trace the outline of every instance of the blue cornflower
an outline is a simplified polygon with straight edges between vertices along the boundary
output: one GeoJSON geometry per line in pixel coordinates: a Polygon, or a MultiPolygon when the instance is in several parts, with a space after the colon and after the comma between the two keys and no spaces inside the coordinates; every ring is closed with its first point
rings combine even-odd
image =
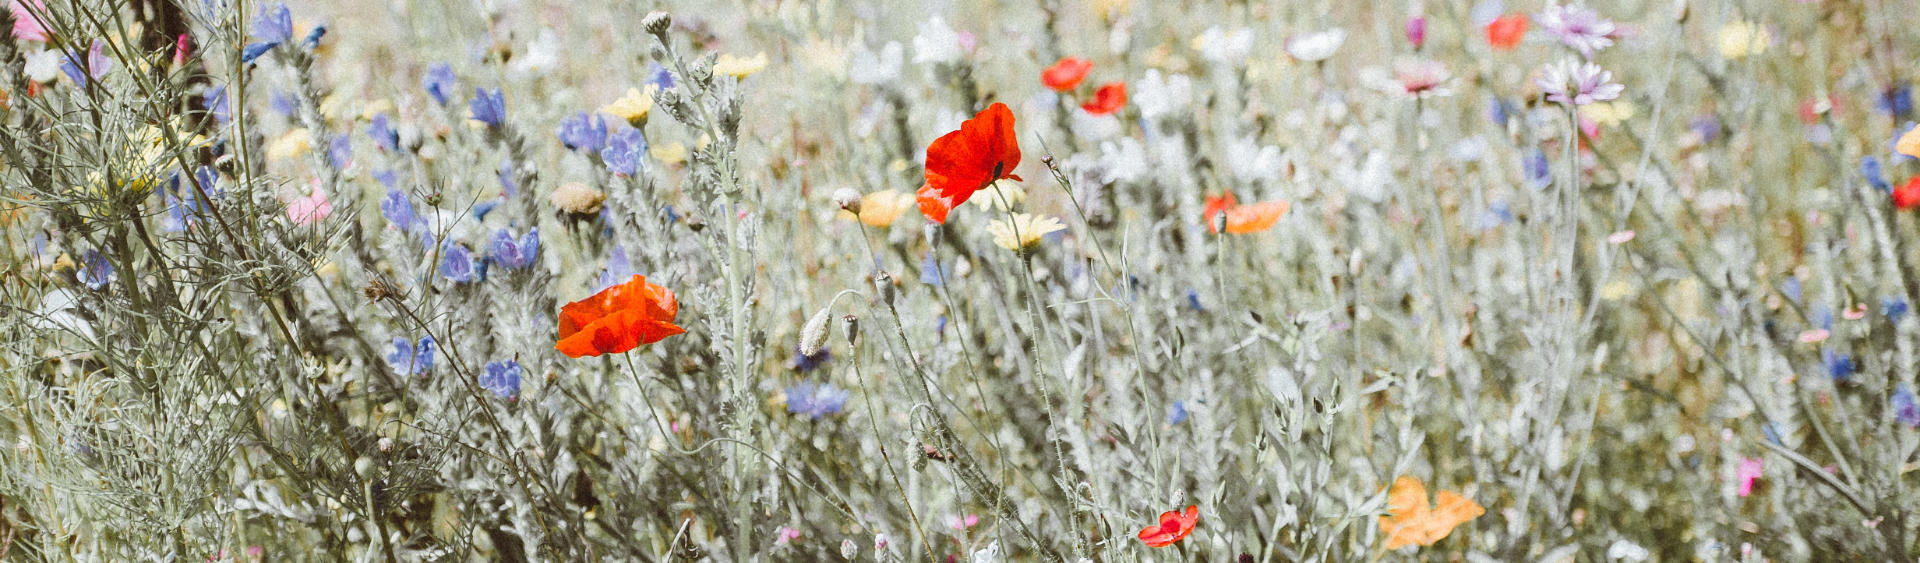
{"type": "Polygon", "coordinates": [[[376,146],[383,151],[392,152],[398,150],[398,134],[391,126],[389,119],[384,113],[379,113],[373,117],[368,127],[367,134],[375,142],[376,146]]]}
{"type": "Polygon", "coordinates": [[[1552,183],[1551,169],[1546,155],[1543,150],[1536,148],[1523,158],[1522,164],[1527,186],[1531,189],[1536,190],[1544,189],[1552,183]]]}
{"type": "Polygon", "coordinates": [[[302,41],[303,46],[309,50],[317,48],[318,44],[328,30],[326,26],[322,25],[316,25],[302,41]]]}
{"type": "Polygon", "coordinates": [[[258,14],[251,22],[252,28],[248,36],[263,42],[282,43],[292,40],[292,21],[289,8],[282,3],[271,6],[263,6],[258,14]]]}
{"type": "Polygon", "coordinates": [[[632,267],[623,246],[617,244],[610,250],[610,255],[605,268],[599,276],[597,280],[596,292],[630,280],[636,273],[632,267]]]}
{"type": "Polygon", "coordinates": [[[939,315],[936,319],[935,327],[936,335],[944,338],[944,332],[948,324],[948,319],[946,315],[939,315]]]}
{"type": "Polygon", "coordinates": [[[1186,294],[1187,304],[1192,310],[1204,312],[1205,310],[1200,300],[1199,295],[1195,289],[1189,288],[1186,294]]]}
{"type": "Polygon", "coordinates": [[[464,283],[471,282],[475,279],[476,267],[470,252],[465,246],[457,244],[447,244],[444,248],[440,269],[443,276],[457,283],[464,283]]]}
{"type": "Polygon", "coordinates": [[[438,105],[445,106],[448,102],[448,97],[451,93],[456,81],[453,71],[448,63],[434,63],[429,66],[422,79],[423,87],[438,105]]]}
{"type": "Polygon", "coordinates": [[[203,102],[206,109],[214,118],[218,124],[225,125],[230,119],[230,112],[225,85],[209,87],[203,94],[203,102]]]}
{"type": "Polygon", "coordinates": [[[484,373],[477,375],[478,385],[504,399],[512,400],[517,398],[523,371],[522,367],[515,360],[485,363],[484,373]]]}
{"type": "Polygon", "coordinates": [[[1887,317],[1890,322],[1897,323],[1909,312],[1909,306],[1906,300],[1896,297],[1887,297],[1882,299],[1881,304],[1881,311],[1883,315],[1887,317]]]}
{"type": "Polygon", "coordinates": [[[1876,102],[1876,108],[1896,119],[1905,119],[1913,112],[1913,105],[1910,84],[1900,84],[1888,88],[1884,91],[1876,102]]]}
{"type": "Polygon", "coordinates": [[[1803,284],[1796,276],[1788,275],[1782,284],[1781,291],[1787,298],[1796,303],[1800,302],[1803,295],[1803,284]]]}
{"type": "Polygon", "coordinates": [[[607,144],[607,125],[603,117],[585,112],[577,112],[575,115],[562,121],[556,135],[568,149],[591,153],[600,151],[607,144]]]}
{"type": "Polygon", "coordinates": [[[469,109],[472,119],[479,121],[491,127],[498,127],[504,122],[505,116],[504,98],[501,90],[497,88],[490,90],[482,88],[475,88],[475,96],[469,103],[469,109]]]}
{"type": "Polygon", "coordinates": [[[1905,384],[1900,384],[1891,398],[1891,408],[1896,421],[1910,427],[1920,427],[1920,404],[1916,404],[1916,398],[1911,388],[1905,384]]]}
{"type": "Polygon", "coordinates": [[[111,281],[115,270],[98,250],[90,250],[83,256],[83,266],[76,274],[81,283],[94,290],[104,289],[111,281]]]}
{"type": "Polygon", "coordinates": [[[849,396],[848,391],[840,389],[830,383],[816,384],[809,382],[802,382],[787,388],[785,392],[788,413],[803,416],[816,420],[826,416],[838,414],[842,411],[849,396]]]}
{"type": "Polygon", "coordinates": [[[384,169],[373,172],[373,177],[383,185],[391,189],[397,184],[397,172],[391,169],[384,169]]]}
{"type": "MultiPolygon", "coordinates": [[[[167,215],[161,222],[162,229],[169,232],[180,232],[186,230],[188,226],[199,221],[206,208],[192,193],[182,194],[181,175],[176,171],[170,176],[169,187],[163,194],[163,200],[167,210],[167,215]]],[[[211,188],[211,182],[203,178],[203,184],[211,188]]],[[[206,167],[201,167],[203,171],[211,171],[206,167]]]]}
{"type": "Polygon", "coordinates": [[[802,352],[796,351],[791,365],[794,370],[801,373],[809,372],[819,367],[831,359],[831,354],[829,350],[823,348],[813,355],[808,355],[802,352]]]}
{"type": "Polygon", "coordinates": [[[502,187],[504,197],[512,198],[517,194],[518,186],[514,178],[514,173],[513,162],[511,158],[503,158],[497,169],[498,180],[502,187]]]}
{"type": "Polygon", "coordinates": [[[1179,424],[1189,420],[1189,413],[1184,404],[1184,401],[1175,401],[1172,406],[1168,419],[1169,424],[1179,424]]]}
{"type": "Polygon", "coordinates": [[[276,89],[269,92],[269,101],[270,109],[276,113],[286,116],[292,116],[297,112],[298,108],[297,104],[293,95],[283,90],[276,89]]]}
{"type": "Polygon", "coordinates": [[[1823,362],[1831,378],[1836,382],[1842,383],[1849,382],[1856,369],[1856,365],[1850,356],[1837,353],[1831,347],[1822,351],[1823,362]]]}
{"type": "Polygon", "coordinates": [[[497,199],[476,203],[471,212],[472,217],[477,221],[484,220],[485,216],[495,209],[500,205],[501,201],[497,199]]]}
{"type": "Polygon", "coordinates": [[[1873,156],[1863,156],[1860,163],[1860,170],[1869,185],[1883,192],[1891,192],[1892,186],[1885,180],[1881,162],[1873,156]]]}
{"type": "Polygon", "coordinates": [[[651,62],[649,68],[648,77],[644,83],[656,86],[661,91],[672,89],[676,83],[671,71],[664,66],[657,62],[651,62]]]}
{"type": "Polygon", "coordinates": [[[1711,144],[1719,138],[1724,128],[1720,120],[1714,114],[1705,114],[1693,118],[1689,123],[1689,129],[1701,138],[1702,143],[1711,144]]]}
{"type": "Polygon", "coordinates": [[[1507,102],[1496,95],[1490,95],[1488,98],[1488,104],[1486,114],[1488,120],[1496,125],[1505,126],[1510,117],[1511,111],[1510,105],[1507,102]]]}
{"type": "Polygon", "coordinates": [[[269,52],[274,48],[278,46],[278,43],[258,42],[260,43],[251,43],[244,46],[241,59],[241,63],[250,63],[269,52]]]}
{"type": "Polygon", "coordinates": [[[417,375],[424,376],[433,366],[435,343],[431,336],[422,336],[416,344],[403,337],[395,337],[393,341],[393,350],[386,359],[390,366],[401,376],[417,375]]]}
{"type": "Polygon", "coordinates": [[[426,227],[426,220],[417,214],[409,197],[401,191],[395,188],[389,188],[386,196],[380,203],[380,208],[383,216],[389,220],[397,229],[403,232],[410,232],[416,229],[426,227]]]}
{"type": "Polygon", "coordinates": [[[534,227],[517,240],[512,235],[506,228],[498,229],[489,244],[489,254],[492,260],[509,269],[525,269],[535,264],[539,247],[538,227],[534,227]]]}
{"type": "Polygon", "coordinates": [[[618,175],[634,175],[642,168],[643,159],[647,149],[647,144],[640,129],[628,128],[615,133],[608,139],[606,147],[600,153],[608,170],[618,175]]]}
{"type": "Polygon", "coordinates": [[[919,279],[922,283],[938,287],[944,285],[946,277],[945,270],[937,260],[932,252],[928,252],[925,256],[920,267],[921,271],[919,279]]]}

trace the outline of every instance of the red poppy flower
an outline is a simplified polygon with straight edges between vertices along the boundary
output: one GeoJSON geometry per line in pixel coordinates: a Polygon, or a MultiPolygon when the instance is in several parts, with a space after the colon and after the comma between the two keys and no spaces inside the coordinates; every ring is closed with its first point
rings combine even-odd
{"type": "Polygon", "coordinates": [[[1071,57],[1065,57],[1060,59],[1053,65],[1042,72],[1041,78],[1044,85],[1053,90],[1062,92],[1074,89],[1082,82],[1092,67],[1092,63],[1088,60],[1071,57]]]}
{"type": "Polygon", "coordinates": [[[1486,26],[1485,30],[1488,42],[1497,50],[1508,50],[1517,46],[1524,36],[1529,26],[1529,17],[1523,13],[1515,13],[1500,16],[1486,26]]]}
{"type": "Polygon", "coordinates": [[[1118,82],[1113,82],[1101,86],[1095,93],[1094,98],[1082,105],[1082,109],[1093,115],[1105,115],[1115,112],[1125,105],[1127,97],[1124,83],[1118,82]]]}
{"type": "Polygon", "coordinates": [[[1224,231],[1229,234],[1246,234],[1265,231],[1276,224],[1280,216],[1285,214],[1290,208],[1290,202],[1283,200],[1276,200],[1243,205],[1238,204],[1234,196],[1230,193],[1220,197],[1208,197],[1203,208],[1203,219],[1211,232],[1216,234],[1220,232],[1220,227],[1215,220],[1215,216],[1224,213],[1226,217],[1224,231]]]}
{"type": "Polygon", "coordinates": [[[1139,532],[1138,538],[1148,546],[1157,548],[1172,545],[1187,536],[1193,530],[1199,517],[1197,506],[1189,506],[1182,512],[1170,511],[1162,513],[1159,518],[1159,524],[1146,527],[1139,532]]]}
{"type": "Polygon", "coordinates": [[[686,331],[672,322],[677,315],[677,299],[672,291],[646,281],[645,276],[635,275],[629,282],[610,287],[585,299],[566,304],[560,312],[557,349],[570,357],[595,356],[622,353],[644,344],[649,344],[686,331]]]}
{"type": "Polygon", "coordinates": [[[924,177],[927,184],[919,190],[917,199],[923,214],[936,223],[944,223],[948,211],[963,203],[977,191],[1000,179],[1022,180],[1013,171],[1020,164],[1021,154],[1013,129],[1014,117],[1003,103],[995,103],[971,119],[964,121],[960,129],[941,136],[928,147],[924,177]]]}
{"type": "Polygon", "coordinates": [[[1892,200],[1896,207],[1902,210],[1908,210],[1920,205],[1920,176],[1911,177],[1903,186],[1895,188],[1892,192],[1892,200]]]}

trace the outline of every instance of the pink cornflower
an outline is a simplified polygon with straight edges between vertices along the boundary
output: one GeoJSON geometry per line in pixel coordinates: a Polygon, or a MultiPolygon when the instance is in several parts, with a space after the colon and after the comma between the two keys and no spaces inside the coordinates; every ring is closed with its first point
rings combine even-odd
{"type": "Polygon", "coordinates": [[[332,209],[330,202],[317,182],[309,195],[297,198],[288,204],[286,210],[289,219],[296,225],[306,225],[323,220],[331,215],[332,209]]]}
{"type": "Polygon", "coordinates": [[[1548,101],[1578,106],[1616,99],[1624,89],[1623,85],[1611,82],[1612,73],[1590,62],[1582,62],[1570,58],[1545,68],[1542,76],[1536,79],[1535,83],[1546,95],[1548,101]]]}
{"type": "Polygon", "coordinates": [[[1562,43],[1590,58],[1594,53],[1611,45],[1614,40],[1609,36],[1616,31],[1616,25],[1593,10],[1584,6],[1553,5],[1546,8],[1536,18],[1542,29],[1559,39],[1562,43]]]}
{"type": "Polygon", "coordinates": [[[1444,86],[1451,77],[1446,67],[1439,62],[1427,59],[1401,60],[1395,64],[1392,84],[1389,85],[1389,91],[1415,98],[1438,97],[1450,95],[1452,91],[1444,86]]]}
{"type": "Polygon", "coordinates": [[[1751,494],[1753,486],[1755,480],[1763,476],[1763,461],[1759,458],[1743,458],[1738,467],[1736,477],[1739,481],[1739,497],[1745,497],[1751,494]]]}

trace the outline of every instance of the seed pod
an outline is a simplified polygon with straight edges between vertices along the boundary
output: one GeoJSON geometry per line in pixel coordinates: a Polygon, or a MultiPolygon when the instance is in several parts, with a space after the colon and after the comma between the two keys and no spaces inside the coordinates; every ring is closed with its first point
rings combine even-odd
{"type": "Polygon", "coordinates": [[[849,188],[841,188],[833,192],[832,196],[835,203],[842,209],[857,216],[861,211],[862,200],[859,192],[849,188]]]}
{"type": "Polygon", "coordinates": [[[896,294],[896,290],[893,278],[889,272],[882,270],[875,275],[874,282],[881,302],[889,307],[893,307],[896,294]]]}
{"type": "Polygon", "coordinates": [[[859,332],[858,323],[858,316],[851,314],[847,314],[842,317],[841,328],[843,335],[847,341],[848,346],[851,347],[855,344],[859,332]]]}
{"type": "Polygon", "coordinates": [[[823,308],[810,318],[802,328],[798,345],[799,351],[803,356],[813,356],[819,353],[825,343],[827,336],[827,324],[830,312],[829,308],[823,308]]]}
{"type": "Polygon", "coordinates": [[[672,23],[670,13],[663,11],[653,11],[646,15],[642,22],[642,27],[649,33],[654,35],[663,37],[670,27],[672,23]]]}

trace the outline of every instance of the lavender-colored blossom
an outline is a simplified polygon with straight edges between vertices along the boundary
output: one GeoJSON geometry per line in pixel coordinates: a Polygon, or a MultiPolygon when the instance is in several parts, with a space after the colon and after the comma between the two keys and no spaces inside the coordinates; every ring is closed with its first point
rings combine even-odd
{"type": "Polygon", "coordinates": [[[503,158],[497,169],[498,180],[502,187],[504,196],[509,198],[514,197],[517,193],[518,185],[514,178],[514,173],[513,160],[510,158],[503,158]]]}
{"type": "Polygon", "coordinates": [[[830,351],[824,348],[811,355],[796,350],[791,366],[794,371],[802,373],[810,372],[824,364],[831,359],[832,355],[830,351]]]}
{"type": "Polygon", "coordinates": [[[457,244],[446,244],[442,252],[442,258],[440,266],[441,275],[457,283],[466,283],[474,281],[476,274],[476,266],[472,258],[471,253],[465,246],[457,244]]]}
{"type": "Polygon", "coordinates": [[[616,174],[625,175],[634,175],[641,169],[647,146],[644,136],[639,129],[628,128],[615,133],[608,139],[606,148],[601,151],[602,158],[608,170],[616,174]]]}
{"type": "Polygon", "coordinates": [[[1908,302],[1904,299],[1896,297],[1884,297],[1881,302],[1881,312],[1891,323],[1897,323],[1908,313],[1910,308],[1908,302]]]}
{"type": "Polygon", "coordinates": [[[1876,99],[1876,108],[1896,119],[1906,119],[1914,112],[1910,84],[1900,84],[1888,88],[1876,99]]]}
{"type": "Polygon", "coordinates": [[[510,231],[504,228],[498,229],[490,241],[488,251],[492,260],[509,269],[525,269],[531,267],[536,262],[539,246],[538,228],[534,227],[516,241],[510,231]]]}
{"type": "Polygon", "coordinates": [[[293,116],[298,111],[298,107],[294,97],[291,93],[283,90],[276,89],[269,92],[269,105],[271,110],[281,115],[288,116],[293,116]]]}
{"type": "Polygon", "coordinates": [[[66,51],[62,56],[61,71],[76,84],[84,86],[93,80],[98,80],[113,68],[113,60],[103,55],[104,42],[96,37],[85,54],[74,51],[66,51]]]}
{"type": "Polygon", "coordinates": [[[616,245],[611,249],[609,258],[605,268],[598,278],[596,292],[630,280],[636,273],[632,267],[623,246],[616,245]]]}
{"type": "Polygon", "coordinates": [[[606,122],[600,115],[583,112],[578,113],[562,121],[556,135],[568,149],[591,153],[600,151],[606,145],[608,130],[606,122]]]}
{"type": "Polygon", "coordinates": [[[477,375],[477,382],[480,387],[494,393],[504,399],[513,400],[517,398],[523,372],[523,368],[515,360],[504,360],[485,364],[483,373],[477,375]]]}
{"type": "Polygon", "coordinates": [[[427,226],[425,219],[418,215],[409,197],[399,189],[389,188],[386,196],[380,203],[380,208],[383,216],[389,220],[397,229],[403,232],[410,232],[427,226]]]}
{"type": "Polygon", "coordinates": [[[1552,183],[1552,176],[1549,162],[1543,150],[1535,148],[1524,157],[1522,163],[1526,184],[1530,189],[1537,190],[1543,189],[1552,183]]]}
{"type": "Polygon", "coordinates": [[[816,384],[809,382],[802,382],[790,387],[785,390],[787,408],[789,413],[815,420],[840,413],[849,397],[849,392],[838,388],[830,383],[816,384]]]}
{"type": "Polygon", "coordinates": [[[430,65],[422,78],[422,86],[435,101],[438,105],[445,106],[448,102],[448,97],[451,93],[456,81],[453,71],[447,63],[435,63],[430,65]]]}
{"type": "Polygon", "coordinates": [[[1855,362],[1849,355],[1841,354],[1828,347],[1822,351],[1823,362],[1827,368],[1829,376],[1836,382],[1844,383],[1851,380],[1851,376],[1856,370],[1855,362]]]}
{"type": "Polygon", "coordinates": [[[389,119],[385,113],[375,114],[370,123],[367,132],[369,136],[382,151],[393,152],[398,149],[398,134],[391,126],[389,119]]]}
{"type": "Polygon", "coordinates": [[[1179,424],[1188,420],[1190,416],[1184,401],[1175,401],[1171,407],[1168,419],[1168,424],[1179,424]]]}
{"type": "Polygon", "coordinates": [[[83,256],[83,267],[76,272],[78,280],[91,290],[103,290],[111,281],[115,270],[98,250],[90,250],[83,256]]]}
{"type": "Polygon", "coordinates": [[[209,87],[202,95],[204,107],[214,118],[218,124],[225,125],[230,119],[230,111],[225,85],[209,87]]]}
{"type": "Polygon", "coordinates": [[[1920,428],[1920,403],[1917,403],[1914,393],[1908,385],[1900,384],[1891,398],[1890,405],[1895,421],[1911,428],[1920,428]]]}
{"type": "Polygon", "coordinates": [[[317,48],[318,44],[328,31],[327,27],[323,25],[316,25],[302,41],[302,45],[309,50],[317,48]]]}
{"type": "Polygon", "coordinates": [[[675,80],[671,71],[656,61],[649,65],[648,77],[645,81],[646,84],[656,86],[661,91],[665,91],[673,88],[675,84],[675,80]]]}
{"type": "Polygon", "coordinates": [[[1617,30],[1615,24],[1588,7],[1573,5],[1551,5],[1538,14],[1535,21],[1549,34],[1559,39],[1562,43],[1589,58],[1596,52],[1612,45],[1614,40],[1609,36],[1617,30]]]}
{"type": "Polygon", "coordinates": [[[505,116],[504,98],[501,90],[497,88],[490,90],[483,88],[475,88],[475,96],[469,103],[469,109],[472,119],[479,121],[490,127],[497,127],[503,124],[505,116]]]}
{"type": "Polygon", "coordinates": [[[399,376],[421,376],[429,372],[433,367],[435,343],[431,336],[422,336],[417,343],[402,337],[395,337],[393,341],[393,350],[385,359],[399,376]]]}
{"type": "Polygon", "coordinates": [[[1723,124],[1714,114],[1706,114],[1694,118],[1689,123],[1689,129],[1700,137],[1701,143],[1712,143],[1718,139],[1724,130],[1723,124]]]}
{"type": "Polygon", "coordinates": [[[395,187],[398,179],[397,172],[391,169],[384,169],[373,172],[373,177],[383,185],[389,188],[395,187]]]}
{"type": "Polygon", "coordinates": [[[946,277],[946,269],[941,266],[932,252],[928,252],[925,256],[921,265],[921,273],[919,279],[922,283],[938,287],[944,285],[946,277]]]}
{"type": "Polygon", "coordinates": [[[345,134],[336,134],[331,141],[329,148],[329,158],[333,167],[337,169],[344,169],[350,166],[352,162],[352,151],[350,137],[345,134]]]}
{"type": "MultiPolygon", "coordinates": [[[[190,192],[183,193],[182,178],[180,172],[175,172],[170,176],[169,187],[163,194],[163,201],[168,214],[161,220],[161,228],[168,232],[183,232],[191,225],[200,221],[205,211],[205,206],[201,204],[198,198],[190,192]]],[[[203,177],[203,185],[211,186],[211,181],[203,177]]],[[[209,167],[201,167],[202,171],[211,172],[209,167]]]]}
{"type": "Polygon", "coordinates": [[[1624,86],[1611,82],[1612,74],[1595,64],[1566,58],[1558,64],[1548,65],[1535,83],[1545,94],[1549,101],[1577,106],[1616,99],[1624,91],[1624,86]]]}
{"type": "Polygon", "coordinates": [[[1872,156],[1863,156],[1860,163],[1860,171],[1869,185],[1883,192],[1891,192],[1891,184],[1885,179],[1881,163],[1878,159],[1872,156]]]}
{"type": "Polygon", "coordinates": [[[493,210],[500,206],[501,200],[496,199],[476,203],[470,213],[476,221],[481,221],[493,210]]]}

